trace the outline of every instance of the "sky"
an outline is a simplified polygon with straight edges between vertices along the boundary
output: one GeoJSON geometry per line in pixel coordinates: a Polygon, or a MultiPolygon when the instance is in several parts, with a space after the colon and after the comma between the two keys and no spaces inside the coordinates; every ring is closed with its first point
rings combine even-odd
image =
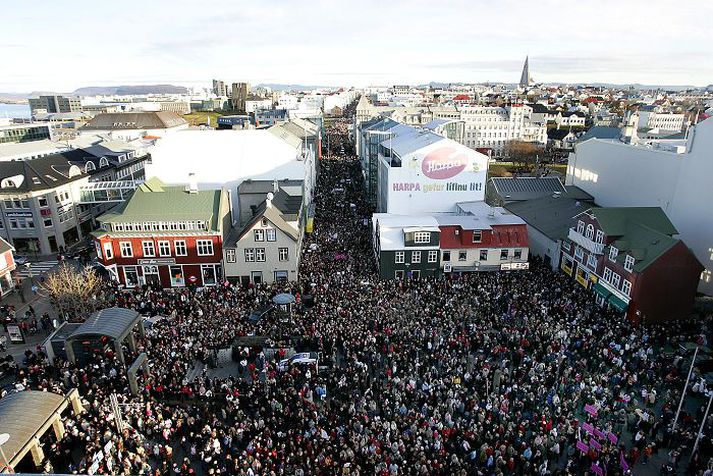
{"type": "Polygon", "coordinates": [[[531,74],[536,82],[582,83],[593,82],[702,86],[713,83],[713,0],[601,0],[586,2],[559,0],[353,0],[250,0],[126,0],[116,1],[79,0],[16,2],[0,16],[0,92],[69,91],[85,86],[168,83],[189,86],[208,86],[213,78],[236,81],[358,87],[436,82],[518,82],[525,56],[529,54],[531,74]]]}

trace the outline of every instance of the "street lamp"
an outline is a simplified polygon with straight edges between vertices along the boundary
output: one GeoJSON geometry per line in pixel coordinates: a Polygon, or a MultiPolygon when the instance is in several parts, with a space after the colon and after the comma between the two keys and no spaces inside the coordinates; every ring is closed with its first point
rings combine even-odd
{"type": "Polygon", "coordinates": [[[9,464],[9,460],[6,457],[1,447],[10,439],[10,435],[7,433],[2,433],[0,436],[0,457],[2,460],[0,462],[4,466],[2,470],[7,469],[9,473],[12,473],[13,471],[9,464]]]}

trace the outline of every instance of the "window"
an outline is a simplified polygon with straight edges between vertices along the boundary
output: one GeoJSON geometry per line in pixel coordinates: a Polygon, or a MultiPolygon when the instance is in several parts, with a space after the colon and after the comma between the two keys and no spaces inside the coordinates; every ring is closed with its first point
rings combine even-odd
{"type": "Polygon", "coordinates": [[[244,254],[245,262],[254,262],[255,260],[255,250],[251,248],[247,248],[244,250],[244,254]]]}
{"type": "Polygon", "coordinates": [[[139,284],[138,278],[138,274],[135,266],[129,267],[124,267],[125,284],[127,288],[133,288],[139,284]]]}
{"type": "Polygon", "coordinates": [[[120,242],[120,251],[121,257],[133,257],[133,252],[131,242],[120,242]]]}
{"type": "Polygon", "coordinates": [[[488,250],[480,250],[480,261],[487,261],[488,257],[488,250]]]}
{"type": "Polygon", "coordinates": [[[175,265],[169,267],[170,273],[170,279],[172,287],[176,287],[185,286],[185,278],[183,272],[182,266],[175,265]]]}
{"type": "Polygon", "coordinates": [[[401,251],[397,251],[395,254],[395,263],[396,263],[400,264],[405,262],[405,252],[401,251]]]}
{"type": "Polygon", "coordinates": [[[459,251],[458,256],[458,261],[466,261],[467,259],[467,251],[459,251]]]}
{"type": "Polygon", "coordinates": [[[201,272],[203,280],[203,286],[211,285],[215,285],[217,283],[216,276],[216,270],[214,265],[201,265],[201,272]]]}
{"type": "Polygon", "coordinates": [[[521,258],[522,260],[522,250],[518,249],[517,248],[514,252],[514,259],[520,260],[521,258]]]}
{"type": "Polygon", "coordinates": [[[450,257],[451,253],[450,251],[443,251],[443,261],[450,261],[450,257]]]}
{"type": "Polygon", "coordinates": [[[143,256],[148,257],[154,257],[155,255],[155,250],[154,243],[151,241],[143,241],[142,244],[143,252],[143,256]]]}
{"type": "Polygon", "coordinates": [[[112,259],[113,257],[113,248],[111,243],[107,242],[108,243],[104,243],[104,254],[106,259],[112,259]]]}
{"type": "Polygon", "coordinates": [[[611,282],[612,274],[612,270],[607,267],[604,268],[604,273],[602,279],[606,282],[611,282]]]}
{"type": "Polygon", "coordinates": [[[278,260],[282,262],[290,261],[289,260],[289,249],[287,248],[278,248],[278,260]]]}
{"type": "Polygon", "coordinates": [[[618,253],[618,249],[613,246],[611,246],[609,254],[609,259],[612,261],[616,261],[616,260],[618,253]]]}
{"type": "Polygon", "coordinates": [[[594,236],[594,227],[592,224],[588,224],[586,228],[586,238],[593,240],[594,236]]]}
{"type": "Polygon", "coordinates": [[[234,249],[227,249],[226,252],[226,261],[230,263],[235,263],[236,261],[236,250],[234,249]]]}
{"type": "Polygon", "coordinates": [[[625,258],[624,269],[627,271],[631,272],[633,269],[635,261],[634,257],[627,255],[625,258]]]}
{"type": "Polygon", "coordinates": [[[508,250],[506,249],[502,249],[500,253],[500,261],[507,260],[508,256],[508,250]]]}
{"type": "Polygon", "coordinates": [[[260,229],[256,229],[255,231],[254,229],[254,241],[257,242],[261,242],[265,241],[265,234],[264,230],[260,229]]]}
{"type": "Polygon", "coordinates": [[[596,270],[596,267],[597,263],[596,258],[594,254],[589,254],[587,261],[587,265],[590,269],[595,270],[596,270]]]}
{"type": "Polygon", "coordinates": [[[257,248],[255,249],[256,255],[256,261],[259,262],[265,262],[266,260],[265,248],[257,248]]]}
{"type": "Polygon", "coordinates": [[[482,231],[480,230],[476,230],[474,231],[473,232],[473,243],[480,243],[482,240],[482,231]]]}
{"type": "Polygon", "coordinates": [[[402,270],[396,270],[395,273],[395,278],[401,280],[404,278],[404,271],[402,270]]]}
{"type": "Polygon", "coordinates": [[[596,242],[601,244],[602,242],[603,244],[604,235],[603,231],[599,230],[597,230],[596,235],[596,242]]]}
{"type": "Polygon", "coordinates": [[[421,271],[419,270],[414,270],[412,271],[411,272],[411,279],[420,279],[421,273],[421,271]]]}
{"type": "Polygon", "coordinates": [[[616,288],[618,289],[620,284],[621,278],[620,274],[614,273],[613,272],[612,277],[611,284],[616,288]]]}
{"type": "Polygon", "coordinates": [[[624,280],[622,284],[622,291],[626,296],[630,297],[631,290],[632,286],[631,282],[627,280],[624,280]]]}
{"type": "Polygon", "coordinates": [[[577,225],[577,232],[580,234],[584,234],[585,226],[584,222],[580,220],[577,225]]]}
{"type": "Polygon", "coordinates": [[[159,256],[165,257],[170,256],[171,252],[170,247],[170,242],[168,241],[158,241],[159,256]]]}
{"type": "Polygon", "coordinates": [[[411,263],[416,264],[421,263],[421,251],[412,251],[411,256],[411,263]]]}
{"type": "Polygon", "coordinates": [[[571,249],[571,244],[567,241],[563,241],[562,244],[562,249],[566,251],[570,251],[571,249]]]}
{"type": "Polygon", "coordinates": [[[187,251],[186,242],[183,240],[178,240],[180,241],[175,241],[174,244],[175,252],[176,256],[187,256],[187,251]]]}
{"type": "Polygon", "coordinates": [[[430,242],[430,232],[415,232],[414,235],[414,243],[417,244],[429,244],[430,242]]]}
{"type": "Polygon", "coordinates": [[[583,250],[581,247],[577,246],[575,249],[575,257],[581,261],[582,259],[583,261],[583,254],[584,256],[583,250]]]}
{"type": "Polygon", "coordinates": [[[43,223],[45,227],[50,227],[53,225],[52,218],[50,217],[44,217],[43,219],[43,223]]]}
{"type": "Polygon", "coordinates": [[[269,242],[275,242],[276,240],[276,231],[274,228],[270,228],[265,230],[266,236],[266,240],[269,242]]]}
{"type": "Polygon", "coordinates": [[[428,262],[431,263],[436,263],[438,259],[438,251],[436,250],[430,250],[428,253],[428,262]]]}
{"type": "Polygon", "coordinates": [[[38,199],[38,203],[40,207],[46,207],[48,206],[48,202],[46,198],[47,197],[39,197],[38,199]]]}
{"type": "Polygon", "coordinates": [[[213,244],[212,240],[197,240],[196,243],[198,256],[209,256],[213,255],[213,244]]]}

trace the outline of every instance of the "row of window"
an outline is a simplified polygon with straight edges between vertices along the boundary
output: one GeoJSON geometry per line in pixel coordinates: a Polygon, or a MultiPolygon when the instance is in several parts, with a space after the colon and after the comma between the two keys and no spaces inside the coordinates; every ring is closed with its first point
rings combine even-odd
{"type": "MultiPolygon", "coordinates": [[[[244,262],[266,262],[266,248],[246,248],[244,251],[244,262]]],[[[289,248],[282,248],[278,248],[278,261],[283,262],[289,261],[289,248]]],[[[226,249],[226,261],[230,263],[236,263],[236,250],[232,249],[226,249]]]]}
{"type": "MultiPolygon", "coordinates": [[[[214,255],[213,240],[196,240],[197,256],[210,256],[214,255]]],[[[130,258],[134,256],[132,242],[126,241],[119,241],[120,256],[124,258],[130,258]]],[[[142,255],[145,257],[156,257],[156,244],[152,241],[142,241],[142,255]]],[[[186,241],[184,240],[174,240],[173,245],[175,256],[188,256],[186,241]]],[[[158,257],[171,257],[171,241],[158,241],[158,257]]],[[[113,255],[111,250],[111,246],[108,242],[105,248],[105,255],[106,259],[112,259],[113,255]]]]}
{"type": "MultiPolygon", "coordinates": [[[[438,260],[438,250],[429,250],[427,257],[428,263],[436,263],[438,260]]],[[[415,250],[417,251],[411,251],[411,263],[416,264],[421,263],[421,251],[415,250]]],[[[395,254],[395,264],[401,264],[405,263],[405,251],[396,251],[395,254]]]]}
{"type": "Polygon", "coordinates": [[[111,223],[111,231],[121,232],[146,231],[162,231],[189,230],[208,231],[208,222],[200,220],[188,220],[190,221],[170,222],[159,222],[153,221],[149,222],[127,223],[111,223]]]}
{"type": "Polygon", "coordinates": [[[620,275],[614,272],[609,268],[605,266],[603,274],[602,280],[606,282],[615,288],[622,291],[626,296],[630,296],[632,285],[630,281],[626,280],[622,280],[620,275]]]}
{"type": "MultiPolygon", "coordinates": [[[[479,252],[479,261],[487,261],[491,250],[485,249],[481,249],[479,252]]],[[[507,260],[510,255],[509,253],[509,249],[500,249],[500,260],[502,261],[507,260]]],[[[459,250],[458,253],[458,261],[467,261],[467,250],[459,250]]],[[[522,249],[515,249],[512,254],[513,258],[518,260],[522,258],[522,249]]],[[[444,251],[442,260],[445,262],[451,261],[451,251],[444,251]]]]}

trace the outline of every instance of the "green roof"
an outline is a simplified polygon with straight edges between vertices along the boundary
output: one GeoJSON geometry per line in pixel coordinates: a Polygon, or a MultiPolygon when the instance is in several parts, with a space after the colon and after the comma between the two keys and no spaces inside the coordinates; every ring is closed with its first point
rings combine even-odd
{"type": "Polygon", "coordinates": [[[622,236],[612,244],[617,248],[618,252],[616,261],[623,264],[627,254],[635,258],[634,271],[641,272],[667,251],[675,246],[679,240],[639,223],[629,222],[626,227],[622,236]]]}
{"type": "Polygon", "coordinates": [[[626,227],[629,222],[635,222],[649,227],[654,230],[667,235],[673,235],[678,234],[678,231],[673,225],[660,207],[608,207],[589,210],[588,213],[596,218],[605,234],[609,236],[620,236],[624,234],[626,227]]]}
{"type": "Polygon", "coordinates": [[[223,192],[219,190],[202,190],[192,193],[187,192],[185,186],[168,186],[155,177],[148,180],[138,187],[130,199],[118,205],[112,210],[97,219],[102,223],[125,223],[149,221],[176,221],[201,220],[209,222],[211,230],[218,230],[220,225],[221,203],[223,192]]]}

